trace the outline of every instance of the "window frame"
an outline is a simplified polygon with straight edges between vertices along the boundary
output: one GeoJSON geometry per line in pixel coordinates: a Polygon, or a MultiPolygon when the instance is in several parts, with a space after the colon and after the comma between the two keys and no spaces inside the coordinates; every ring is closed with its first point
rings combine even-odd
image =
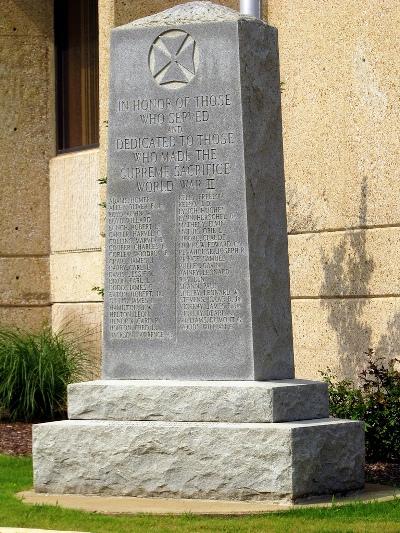
{"type": "MultiPolygon", "coordinates": [[[[97,81],[97,109],[97,142],[88,144],[83,143],[75,146],[66,147],[66,129],[65,124],[67,115],[63,107],[65,104],[63,81],[64,81],[60,68],[60,59],[61,55],[59,45],[61,38],[58,32],[59,26],[64,18],[65,12],[60,8],[61,2],[58,0],[53,0],[53,5],[54,21],[53,25],[54,35],[54,68],[55,90],[55,101],[56,155],[88,150],[99,148],[100,125],[99,114],[100,101],[99,94],[99,32],[98,9],[98,0],[94,0],[95,4],[97,29],[96,49],[97,55],[96,75],[97,81]],[[55,5],[58,4],[58,9],[55,5]]],[[[63,9],[68,4],[68,0],[64,0],[63,9]]],[[[83,115],[81,112],[81,126],[82,128],[83,115]]],[[[86,0],[78,0],[82,3],[86,0]]]]}

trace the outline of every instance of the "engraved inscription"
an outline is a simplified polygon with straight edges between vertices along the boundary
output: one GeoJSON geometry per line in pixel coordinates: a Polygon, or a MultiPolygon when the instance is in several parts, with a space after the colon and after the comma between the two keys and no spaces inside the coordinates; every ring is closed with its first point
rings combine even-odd
{"type": "Polygon", "coordinates": [[[167,255],[163,238],[161,227],[153,222],[152,212],[163,209],[161,205],[147,197],[122,198],[121,199],[111,198],[109,202],[109,215],[113,220],[113,225],[109,228],[108,241],[109,264],[108,287],[110,302],[110,326],[111,338],[128,339],[163,339],[166,333],[158,328],[159,317],[157,315],[157,302],[162,295],[153,276],[152,266],[155,260],[167,255]]]}
{"type": "MultiPolygon", "coordinates": [[[[137,94],[134,98],[117,100],[115,111],[129,127],[121,128],[113,139],[111,148],[114,154],[113,183],[130,192],[128,196],[120,192],[110,193],[108,203],[108,260],[107,293],[109,305],[108,334],[112,340],[135,340],[177,343],[188,336],[204,333],[220,334],[235,330],[235,334],[249,325],[249,313],[247,280],[240,274],[248,268],[247,234],[243,224],[244,188],[238,191],[237,156],[242,142],[233,126],[238,111],[229,92],[216,94],[180,94],[175,97],[147,98],[137,94]]],[[[169,49],[171,57],[179,58],[183,46],[196,46],[185,32],[180,32],[179,40],[175,30],[163,34],[154,42],[153,49],[169,49]],[[169,48],[165,45],[167,33],[172,33],[169,48]],[[158,43],[161,38],[165,48],[158,43]]],[[[153,74],[161,80],[171,62],[163,64],[159,55],[150,61],[153,74]]]]}
{"type": "Polygon", "coordinates": [[[226,227],[229,223],[223,193],[200,193],[194,197],[186,194],[180,194],[178,205],[179,223],[178,229],[179,239],[179,292],[178,296],[181,312],[179,319],[179,327],[184,331],[214,330],[232,330],[235,324],[241,323],[241,306],[242,300],[238,288],[231,284],[227,283],[230,273],[229,263],[231,258],[236,255],[245,253],[245,249],[242,243],[230,240],[226,233],[226,227]]]}

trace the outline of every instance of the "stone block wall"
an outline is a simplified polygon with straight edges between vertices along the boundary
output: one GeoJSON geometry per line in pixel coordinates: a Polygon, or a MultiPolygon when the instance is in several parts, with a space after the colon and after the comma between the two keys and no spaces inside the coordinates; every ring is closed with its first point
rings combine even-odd
{"type": "Polygon", "coordinates": [[[51,0],[45,0],[34,3],[30,0],[3,0],[0,4],[0,142],[1,151],[0,188],[0,324],[32,328],[37,329],[50,320],[49,229],[49,183],[48,162],[55,152],[53,38],[52,31],[53,8],[51,0]]]}
{"type": "Polygon", "coordinates": [[[400,217],[399,143],[400,121],[396,80],[400,77],[398,28],[400,21],[400,6],[396,2],[350,0],[346,2],[335,1],[322,3],[315,0],[268,0],[268,22],[279,29],[283,114],[285,167],[288,213],[292,300],[297,376],[318,377],[318,370],[329,366],[344,375],[352,376],[364,359],[364,352],[372,347],[384,357],[398,356],[400,345],[400,275],[399,267],[400,217]]]}
{"type": "Polygon", "coordinates": [[[92,287],[103,287],[103,261],[101,249],[99,191],[99,149],[94,149],[57,156],[50,161],[50,205],[51,251],[50,259],[51,279],[52,321],[54,331],[63,329],[81,338],[82,344],[89,352],[94,360],[97,374],[99,376],[101,343],[102,298],[92,287]]]}

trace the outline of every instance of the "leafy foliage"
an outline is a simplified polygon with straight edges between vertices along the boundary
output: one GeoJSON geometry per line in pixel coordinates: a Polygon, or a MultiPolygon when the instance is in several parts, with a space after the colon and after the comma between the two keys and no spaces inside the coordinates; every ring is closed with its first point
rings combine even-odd
{"type": "Polygon", "coordinates": [[[329,369],[322,374],[329,387],[330,413],[336,417],[363,420],[365,424],[366,440],[366,456],[369,461],[398,461],[400,457],[400,373],[395,367],[399,360],[393,359],[385,364],[384,360],[375,356],[375,352],[371,349],[366,353],[367,359],[366,366],[359,375],[359,385],[349,380],[338,380],[329,369]]]}
{"type": "Polygon", "coordinates": [[[104,298],[104,289],[103,287],[95,286],[90,289],[94,292],[95,292],[100,296],[104,298]]]}
{"type": "Polygon", "coordinates": [[[73,334],[63,331],[55,334],[47,327],[38,333],[33,333],[17,329],[0,328],[0,415],[13,420],[33,421],[40,420],[49,420],[62,416],[66,410],[67,384],[76,381],[80,381],[89,377],[89,362],[87,357],[80,347],[81,338],[74,338],[73,334]]]}

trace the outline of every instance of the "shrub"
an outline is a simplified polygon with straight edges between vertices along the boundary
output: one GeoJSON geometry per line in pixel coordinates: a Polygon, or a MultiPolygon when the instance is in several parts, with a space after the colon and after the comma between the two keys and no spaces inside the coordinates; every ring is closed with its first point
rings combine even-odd
{"type": "Polygon", "coordinates": [[[67,385],[72,382],[86,379],[89,375],[89,364],[87,356],[79,347],[80,339],[74,339],[73,334],[64,331],[54,334],[48,326],[38,333],[33,333],[17,329],[0,328],[0,414],[12,420],[30,421],[49,420],[63,416],[66,411],[66,399],[67,385]]]}
{"type": "Polygon", "coordinates": [[[385,364],[383,359],[375,356],[374,351],[370,349],[366,354],[367,360],[366,366],[359,375],[359,385],[349,380],[338,380],[329,369],[321,375],[328,384],[329,390],[330,411],[333,416],[343,418],[357,419],[365,422],[366,450],[367,460],[371,462],[380,461],[400,461],[400,372],[396,370],[395,365],[400,361],[393,359],[385,364]]]}

